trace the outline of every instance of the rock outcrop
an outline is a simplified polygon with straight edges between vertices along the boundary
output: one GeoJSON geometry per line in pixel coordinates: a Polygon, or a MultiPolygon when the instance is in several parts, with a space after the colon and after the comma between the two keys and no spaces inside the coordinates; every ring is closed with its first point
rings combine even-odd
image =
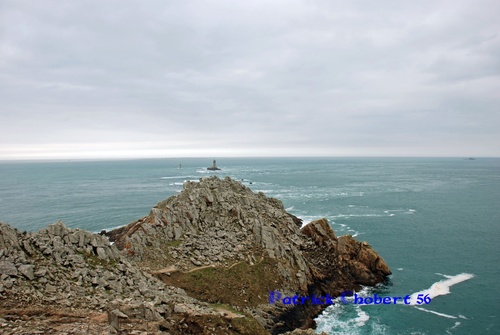
{"type": "Polygon", "coordinates": [[[300,327],[313,326],[313,318],[325,307],[308,305],[286,306],[268,305],[269,291],[278,291],[292,295],[337,295],[347,290],[359,289],[361,285],[374,285],[383,281],[391,273],[386,263],[367,243],[355,241],[350,235],[337,238],[326,219],[311,222],[301,229],[301,221],[285,211],[283,204],[279,200],[267,197],[262,193],[255,193],[240,183],[227,177],[222,180],[216,177],[209,177],[196,182],[186,182],[183,192],[157,204],[146,217],[118,230],[108,233],[109,237],[129,260],[158,275],[165,283],[182,287],[190,294],[205,301],[225,303],[254,315],[261,325],[273,333],[280,333],[300,327]],[[259,280],[263,277],[267,278],[263,283],[259,280]]]}
{"type": "Polygon", "coordinates": [[[121,256],[116,246],[111,245],[107,237],[77,229],[68,229],[60,221],[36,233],[24,234],[5,224],[0,223],[0,328],[2,334],[106,334],[129,330],[139,334],[188,334],[191,326],[186,317],[197,318],[200,326],[218,325],[221,334],[232,327],[232,319],[224,315],[224,309],[217,310],[208,304],[188,296],[184,290],[171,286],[167,286],[150,274],[139,269],[121,256]]]}
{"type": "Polygon", "coordinates": [[[95,234],[79,229],[70,229],[58,222],[35,233],[22,233],[0,222],[0,330],[6,334],[96,334],[120,333],[135,334],[256,334],[310,334],[311,330],[300,330],[314,325],[313,318],[326,306],[306,304],[302,305],[269,304],[269,291],[278,291],[285,295],[337,295],[346,290],[353,290],[362,285],[374,285],[385,280],[390,271],[383,259],[365,242],[357,242],[350,236],[336,237],[326,219],[311,222],[301,229],[302,221],[287,212],[280,201],[252,191],[243,185],[229,178],[210,177],[196,182],[187,182],[182,192],[158,204],[142,219],[105,234],[95,234]]]}

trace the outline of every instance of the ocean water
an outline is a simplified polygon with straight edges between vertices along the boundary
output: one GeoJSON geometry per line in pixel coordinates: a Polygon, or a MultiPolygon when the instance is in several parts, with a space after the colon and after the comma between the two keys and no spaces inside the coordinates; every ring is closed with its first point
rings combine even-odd
{"type": "Polygon", "coordinates": [[[388,263],[393,273],[388,283],[375,288],[366,288],[356,294],[363,297],[384,296],[392,297],[411,295],[411,304],[354,305],[352,298],[346,298],[347,305],[338,299],[317,318],[317,331],[338,334],[500,334],[500,240],[500,158],[481,158],[474,160],[459,158],[282,158],[242,159],[230,158],[217,161],[222,171],[209,172],[205,169],[212,163],[207,159],[170,159],[114,161],[23,162],[0,162],[0,220],[22,230],[35,231],[60,219],[71,227],[78,227],[97,232],[126,224],[146,215],[155,204],[181,191],[183,182],[214,174],[238,179],[254,190],[282,200],[288,211],[302,218],[305,222],[322,217],[328,218],[337,235],[351,234],[359,240],[367,241],[388,263]],[[415,304],[419,293],[432,299],[430,304],[415,304]]]}

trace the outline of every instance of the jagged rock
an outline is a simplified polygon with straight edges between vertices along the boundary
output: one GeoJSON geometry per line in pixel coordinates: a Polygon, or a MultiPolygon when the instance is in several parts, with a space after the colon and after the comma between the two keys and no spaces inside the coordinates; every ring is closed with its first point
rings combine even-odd
{"type": "Polygon", "coordinates": [[[301,232],[307,236],[311,237],[311,238],[317,245],[321,245],[334,246],[337,239],[334,232],[331,228],[327,220],[323,218],[312,222],[307,225],[301,229],[301,232]]]}
{"type": "Polygon", "coordinates": [[[117,333],[120,331],[122,319],[123,320],[128,318],[128,316],[117,309],[115,309],[111,311],[108,311],[108,321],[111,329],[110,330],[111,333],[117,333]]]}
{"type": "Polygon", "coordinates": [[[8,225],[1,223],[0,224],[0,251],[5,250],[11,248],[19,248],[19,240],[18,235],[16,230],[8,225]]]}
{"type": "Polygon", "coordinates": [[[0,261],[0,274],[4,274],[10,276],[16,276],[18,275],[18,271],[16,267],[12,262],[8,261],[0,261]]]}
{"type": "MultiPolygon", "coordinates": [[[[184,272],[205,266],[227,267],[243,261],[254,266],[264,259],[268,259],[275,265],[271,272],[278,277],[276,289],[299,293],[333,294],[346,290],[358,289],[360,285],[373,285],[384,280],[391,273],[384,261],[366,243],[362,244],[349,236],[337,238],[330,225],[326,219],[317,220],[300,229],[301,221],[285,211],[283,204],[279,200],[266,197],[263,193],[253,193],[249,188],[227,177],[222,180],[216,177],[209,177],[196,182],[186,182],[182,192],[160,203],[152,209],[148,216],[107,234],[126,258],[138,264],[155,269],[174,267],[184,272]],[[165,245],[172,245],[166,253],[165,245]]],[[[273,329],[277,333],[292,328],[312,324],[312,319],[321,309],[297,306],[295,314],[300,316],[301,320],[295,321],[289,318],[273,329]]],[[[262,306],[254,306],[252,310],[257,316],[262,310],[262,306]]],[[[278,320],[282,312],[275,310],[269,312],[278,320]]],[[[176,274],[163,277],[168,283],[176,274]]],[[[262,290],[261,297],[267,293],[262,290]]],[[[240,292],[246,292],[243,286],[240,292]]]]}
{"type": "Polygon", "coordinates": [[[8,277],[8,278],[3,279],[3,284],[6,289],[11,289],[13,287],[15,280],[12,278],[8,277]]]}
{"type": "Polygon", "coordinates": [[[34,271],[33,273],[34,266],[32,265],[21,265],[18,267],[18,271],[23,275],[30,280],[32,280],[35,278],[34,271]]]}
{"type": "Polygon", "coordinates": [[[57,292],[57,288],[54,286],[50,284],[47,284],[45,287],[45,291],[50,294],[56,293],[57,292]]]}
{"type": "Polygon", "coordinates": [[[63,223],[64,222],[59,221],[55,223],[48,226],[48,227],[41,230],[40,233],[48,235],[51,238],[58,236],[56,237],[62,237],[66,235],[67,235],[67,229],[63,223]]]}

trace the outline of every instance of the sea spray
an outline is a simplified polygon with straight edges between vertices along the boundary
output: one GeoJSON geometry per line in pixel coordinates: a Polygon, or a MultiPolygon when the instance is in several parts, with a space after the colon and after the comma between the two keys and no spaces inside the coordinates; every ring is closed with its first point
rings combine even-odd
{"type": "Polygon", "coordinates": [[[422,295],[428,295],[432,299],[438,296],[445,295],[450,293],[450,287],[461,282],[468,280],[474,277],[474,274],[463,273],[453,276],[444,276],[448,278],[448,279],[437,282],[432,284],[430,288],[425,290],[413,293],[410,298],[410,305],[419,305],[418,301],[418,297],[422,295]]]}

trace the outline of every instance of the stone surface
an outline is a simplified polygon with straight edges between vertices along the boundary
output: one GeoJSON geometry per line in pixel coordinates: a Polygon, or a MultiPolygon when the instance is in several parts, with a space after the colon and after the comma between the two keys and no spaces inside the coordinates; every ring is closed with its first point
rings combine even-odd
{"type": "Polygon", "coordinates": [[[0,261],[0,274],[3,274],[9,276],[17,276],[18,272],[18,271],[16,267],[12,262],[8,261],[0,261]]]}
{"type": "Polygon", "coordinates": [[[19,273],[20,273],[26,277],[27,279],[32,280],[35,278],[33,270],[34,269],[34,265],[28,265],[24,264],[26,265],[20,265],[18,269],[19,273]]]}

